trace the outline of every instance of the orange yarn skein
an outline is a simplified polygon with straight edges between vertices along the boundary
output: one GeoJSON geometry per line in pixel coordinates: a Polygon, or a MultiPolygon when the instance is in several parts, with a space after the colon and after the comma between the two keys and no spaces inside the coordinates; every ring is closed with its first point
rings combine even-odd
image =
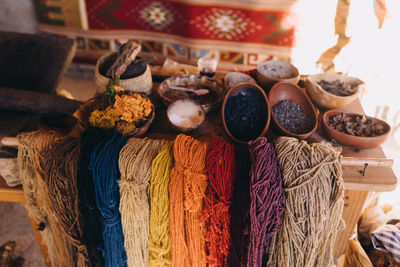
{"type": "Polygon", "coordinates": [[[203,202],[207,185],[207,178],[204,173],[205,167],[205,160],[207,148],[207,144],[181,134],[175,140],[173,150],[175,162],[175,167],[171,170],[169,190],[170,196],[170,225],[172,266],[206,266],[204,243],[203,239],[205,228],[200,219],[203,208],[203,202]]]}

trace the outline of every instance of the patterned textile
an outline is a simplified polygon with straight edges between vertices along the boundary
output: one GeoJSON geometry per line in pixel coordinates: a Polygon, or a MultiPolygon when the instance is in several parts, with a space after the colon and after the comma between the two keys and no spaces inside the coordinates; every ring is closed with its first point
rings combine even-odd
{"type": "Polygon", "coordinates": [[[371,233],[371,240],[374,247],[379,250],[384,250],[388,251],[390,255],[398,261],[400,260],[400,222],[395,225],[389,225],[387,224],[380,227],[371,233]]]}
{"type": "Polygon", "coordinates": [[[298,16],[291,9],[298,0],[232,0],[228,1],[212,0],[87,0],[51,1],[34,0],[40,29],[45,32],[64,33],[77,38],[79,49],[94,51],[110,51],[118,49],[127,39],[137,39],[143,43],[143,51],[155,55],[169,56],[175,58],[196,61],[199,57],[211,54],[215,55],[223,65],[241,65],[254,66],[267,59],[276,58],[289,60],[291,49],[294,43],[295,30],[298,23],[298,16]]]}

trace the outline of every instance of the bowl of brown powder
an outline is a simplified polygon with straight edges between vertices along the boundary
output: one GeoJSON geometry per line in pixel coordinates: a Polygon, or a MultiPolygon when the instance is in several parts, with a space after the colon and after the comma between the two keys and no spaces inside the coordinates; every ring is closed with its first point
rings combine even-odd
{"type": "Polygon", "coordinates": [[[344,75],[323,73],[325,74],[319,74],[311,75],[307,77],[305,85],[307,92],[313,101],[320,107],[327,109],[339,108],[348,104],[355,100],[359,95],[362,89],[365,86],[364,82],[357,78],[344,75]]]}

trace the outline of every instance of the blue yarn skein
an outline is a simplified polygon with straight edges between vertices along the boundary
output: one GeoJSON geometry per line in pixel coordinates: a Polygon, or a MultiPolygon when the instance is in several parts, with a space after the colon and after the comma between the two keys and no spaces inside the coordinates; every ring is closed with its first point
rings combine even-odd
{"type": "Polygon", "coordinates": [[[119,267],[126,266],[127,259],[124,247],[124,241],[120,214],[119,209],[119,199],[120,201],[119,189],[117,181],[120,177],[120,173],[118,167],[118,162],[119,152],[128,139],[124,136],[116,133],[104,144],[100,143],[94,148],[91,157],[89,168],[92,171],[97,205],[102,217],[103,231],[102,233],[104,242],[103,255],[106,267],[119,267]]]}

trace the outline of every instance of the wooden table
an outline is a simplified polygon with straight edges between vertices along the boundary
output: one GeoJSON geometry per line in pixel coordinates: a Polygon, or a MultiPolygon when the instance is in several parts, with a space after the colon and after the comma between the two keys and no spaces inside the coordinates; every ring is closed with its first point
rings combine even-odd
{"type": "MultiPolygon", "coordinates": [[[[381,148],[362,150],[357,150],[349,148],[343,148],[342,154],[343,158],[342,162],[343,174],[345,185],[345,201],[343,213],[343,217],[346,223],[346,228],[338,234],[334,251],[334,256],[341,256],[345,251],[349,237],[351,236],[365,204],[368,196],[372,192],[386,192],[395,190],[397,183],[397,179],[392,169],[393,161],[387,158],[381,148]],[[368,166],[362,175],[366,162],[368,166]]],[[[193,137],[204,140],[216,135],[222,136],[228,140],[229,138],[223,128],[219,112],[215,112],[207,115],[207,120],[195,131],[191,133],[193,137]]],[[[146,135],[150,137],[159,137],[172,138],[178,134],[168,123],[166,118],[165,109],[157,110],[157,116],[146,135]]],[[[0,201],[20,202],[24,202],[23,192],[21,187],[13,188],[8,187],[0,177],[0,201]]],[[[363,112],[360,102],[358,100],[343,108],[344,111],[363,112]]],[[[47,251],[46,247],[41,245],[41,238],[40,234],[37,230],[37,225],[31,220],[32,226],[46,260],[47,251]]],[[[323,133],[320,129],[306,140],[312,142],[320,142],[324,140],[323,133]]],[[[275,135],[272,129],[272,135],[275,135]]]]}

